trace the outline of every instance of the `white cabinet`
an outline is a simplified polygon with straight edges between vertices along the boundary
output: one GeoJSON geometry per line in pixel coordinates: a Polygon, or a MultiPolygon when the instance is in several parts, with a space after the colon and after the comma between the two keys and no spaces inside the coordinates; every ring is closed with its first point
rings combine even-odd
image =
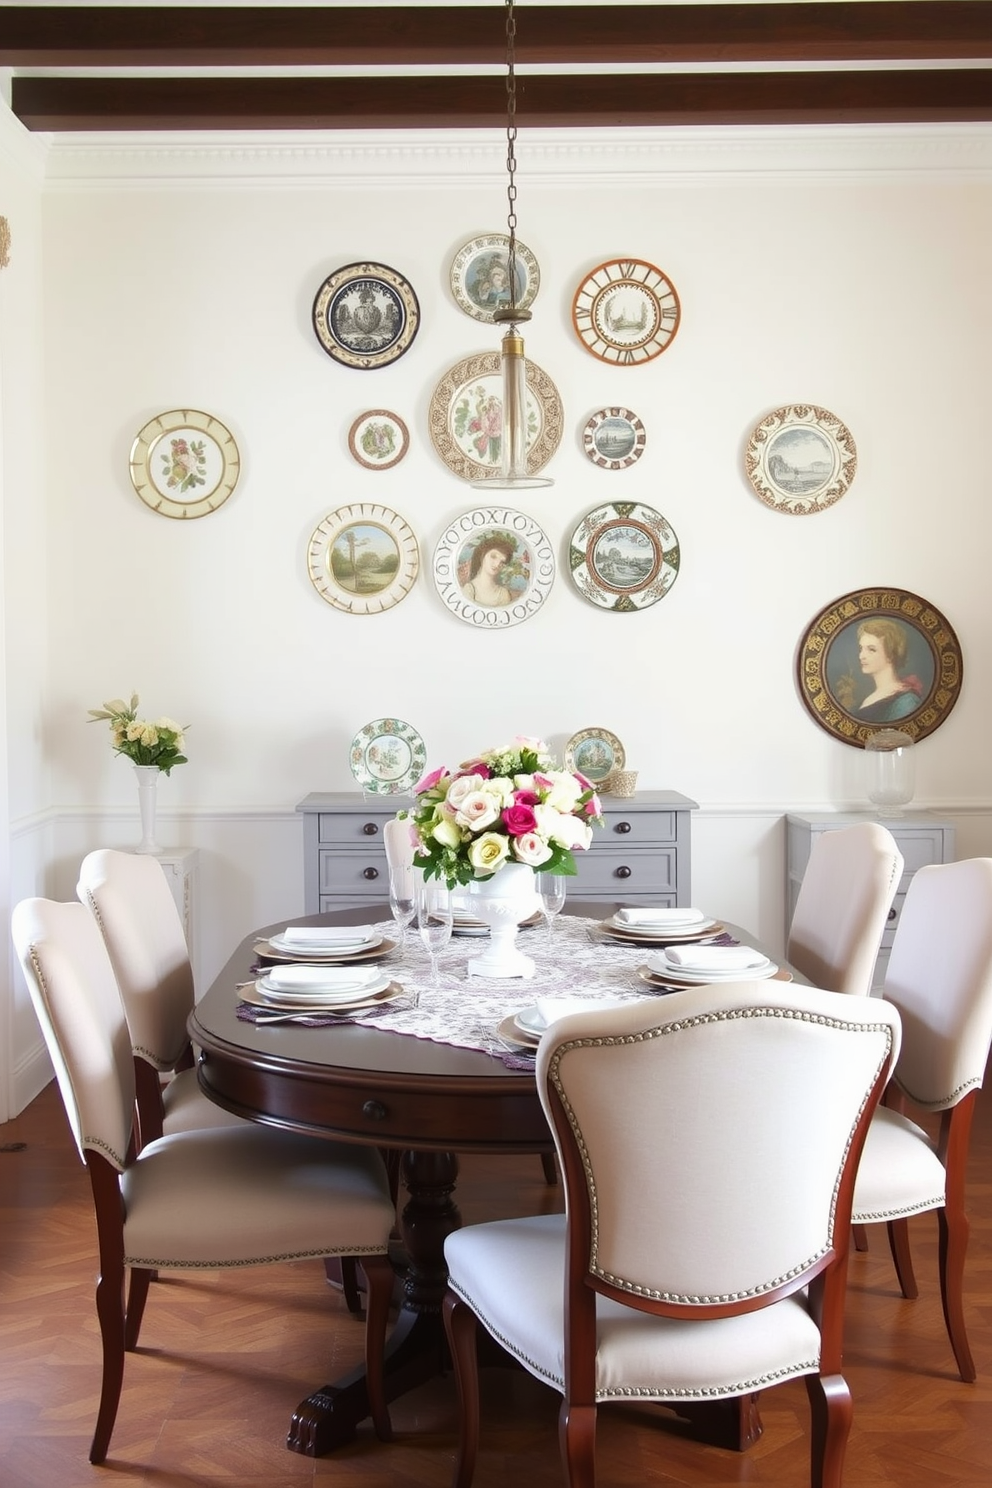
{"type": "Polygon", "coordinates": [[[954,861],[955,829],[951,823],[923,811],[914,811],[897,818],[881,818],[871,813],[841,813],[789,814],[786,819],[787,835],[787,925],[791,925],[800,886],[814,841],[821,833],[868,821],[880,821],[892,834],[904,859],[904,870],[882,939],[873,977],[873,989],[880,991],[884,982],[889,954],[909,883],[916,870],[926,865],[954,861]]]}

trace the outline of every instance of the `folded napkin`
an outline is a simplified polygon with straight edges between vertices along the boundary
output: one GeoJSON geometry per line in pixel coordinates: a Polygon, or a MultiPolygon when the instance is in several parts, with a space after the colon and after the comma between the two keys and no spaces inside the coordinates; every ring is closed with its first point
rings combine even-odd
{"type": "Polygon", "coordinates": [[[361,988],[382,978],[378,967],[366,971],[359,968],[298,965],[270,967],[265,973],[265,986],[278,991],[322,990],[331,989],[336,990],[346,987],[361,988]]]}
{"type": "Polygon", "coordinates": [[[538,999],[535,1005],[537,1016],[534,1020],[535,1024],[543,1022],[544,1028],[570,1014],[580,1012],[588,1013],[619,1005],[614,1000],[606,999],[569,997],[538,999]]]}
{"type": "Polygon", "coordinates": [[[686,926],[702,923],[706,918],[701,910],[693,908],[682,908],[666,907],[664,908],[623,908],[617,911],[614,918],[617,924],[669,928],[675,925],[686,926]]]}
{"type": "Polygon", "coordinates": [[[344,945],[363,944],[373,939],[374,933],[371,924],[357,926],[328,927],[312,926],[287,926],[280,937],[285,945],[305,945],[309,947],[334,947],[344,945]]]}
{"type": "Polygon", "coordinates": [[[703,971],[755,970],[767,966],[768,958],[762,953],[753,948],[745,946],[689,946],[685,947],[669,947],[659,955],[653,957],[654,969],[663,969],[664,964],[681,968],[703,971]]]}

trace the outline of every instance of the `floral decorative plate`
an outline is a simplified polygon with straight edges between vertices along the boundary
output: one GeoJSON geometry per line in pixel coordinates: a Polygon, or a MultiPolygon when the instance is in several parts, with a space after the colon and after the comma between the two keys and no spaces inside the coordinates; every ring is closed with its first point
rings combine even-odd
{"type": "Polygon", "coordinates": [[[816,513],[829,507],[843,496],[853,480],[857,467],[856,447],[849,430],[835,415],[818,406],[800,404],[781,407],[763,418],[750,435],[745,454],[745,469],[755,492],[765,504],[780,512],[799,515],[816,513]]]}
{"type": "Polygon", "coordinates": [[[617,365],[638,365],[653,359],[667,349],[676,334],[680,319],[680,303],[674,287],[662,271],[648,262],[632,259],[608,261],[598,266],[577,289],[572,306],[573,324],[580,339],[589,351],[600,360],[617,365]]]}
{"type": "Polygon", "coordinates": [[[595,785],[604,785],[613,773],[624,768],[626,760],[624,748],[619,739],[606,729],[589,728],[576,733],[567,741],[563,755],[566,770],[579,772],[595,785]]]}
{"type": "Polygon", "coordinates": [[[419,330],[420,312],[417,298],[411,286],[397,271],[385,265],[363,262],[344,266],[328,276],[318,290],[313,307],[314,328],[321,345],[332,358],[349,367],[366,370],[384,366],[396,360],[408,350],[419,330]]]}
{"type": "Polygon", "coordinates": [[[373,794],[407,794],[423,774],[426,766],[426,749],[422,737],[408,723],[392,718],[380,718],[369,723],[357,733],[351,744],[350,762],[353,775],[366,792],[373,794]]]}
{"type": "Polygon", "coordinates": [[[596,464],[608,470],[626,469],[640,458],[645,446],[646,432],[640,419],[626,408],[614,407],[600,410],[590,418],[583,432],[583,446],[585,454],[596,464]]]}
{"type": "MultiPolygon", "coordinates": [[[[467,480],[499,475],[501,466],[502,390],[499,351],[475,354],[458,362],[438,383],[429,406],[429,435],[439,456],[455,474],[467,480]]],[[[526,371],[527,471],[533,476],[543,469],[557,449],[563,433],[563,412],[560,396],[550,377],[530,359],[526,371]]]]}
{"type": "MultiPolygon", "coordinates": [[[[490,233],[470,240],[459,249],[451,265],[450,284],[453,295],[460,308],[473,319],[493,325],[493,311],[510,305],[508,256],[509,238],[504,234],[490,233]]],[[[536,260],[530,250],[518,239],[515,244],[516,307],[524,311],[533,303],[540,285],[540,271],[536,260]]]]}
{"type": "Polygon", "coordinates": [[[321,597],[336,608],[355,614],[379,613],[399,603],[410,592],[419,571],[419,550],[415,536],[405,521],[389,508],[375,503],[354,504],[332,511],[315,529],[308,543],[309,576],[321,597]]]}
{"type": "Polygon", "coordinates": [[[661,513],[641,503],[606,503],[587,513],[573,531],[569,546],[569,567],[572,580],[580,594],[598,607],[622,613],[641,611],[664,597],[676,579],[680,564],[680,548],[675,532],[661,513]]]}
{"type": "Polygon", "coordinates": [[[386,410],[376,409],[365,412],[356,419],[349,430],[348,439],[349,450],[355,460],[367,469],[384,470],[396,465],[403,459],[409,449],[409,431],[403,420],[398,415],[386,410]]]}
{"type": "Polygon", "coordinates": [[[200,517],[218,509],[232,494],[240,474],[240,458],[237,445],[230,431],[212,415],[190,408],[162,413],[147,423],[136,436],[130,454],[130,478],[137,494],[152,510],[167,517],[187,519],[200,517]]]}
{"type": "Polygon", "coordinates": [[[512,509],[488,507],[467,511],[453,521],[437,543],[434,556],[434,584],[448,610],[476,628],[507,628],[528,618],[540,608],[552,586],[556,568],[554,548],[541,528],[529,517],[512,509]]]}

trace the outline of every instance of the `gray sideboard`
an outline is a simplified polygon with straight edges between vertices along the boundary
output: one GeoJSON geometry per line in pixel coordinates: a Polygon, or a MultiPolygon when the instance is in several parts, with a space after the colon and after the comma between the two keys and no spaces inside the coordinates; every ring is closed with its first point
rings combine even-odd
{"type": "Polygon", "coordinates": [[[955,852],[955,829],[952,823],[923,811],[910,811],[899,817],[881,818],[871,813],[833,813],[789,814],[786,819],[787,829],[787,925],[791,925],[800,886],[814,840],[824,832],[866,821],[880,821],[892,834],[904,859],[904,870],[882,939],[871,986],[875,992],[881,990],[898,921],[912,876],[920,867],[953,861],[955,852]]]}
{"type": "MultiPolygon", "coordinates": [[[[622,901],[634,905],[689,905],[691,893],[691,812],[697,803],[673,791],[647,791],[628,799],[603,797],[604,827],[594,829],[592,850],[576,854],[578,876],[570,890],[575,897],[604,902],[622,901]]],[[[389,895],[383,839],[383,825],[399,811],[413,804],[406,798],[385,796],[368,800],[360,792],[310,793],[295,808],[303,815],[305,913],[310,914],[383,902],[389,895]]]]}

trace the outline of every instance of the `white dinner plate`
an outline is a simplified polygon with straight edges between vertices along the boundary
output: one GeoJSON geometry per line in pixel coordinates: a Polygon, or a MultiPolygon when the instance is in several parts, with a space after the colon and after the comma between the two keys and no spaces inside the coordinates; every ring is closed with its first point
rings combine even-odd
{"type": "Polygon", "coordinates": [[[381,943],[383,936],[378,932],[370,930],[363,933],[359,939],[336,942],[318,938],[311,941],[293,938],[288,941],[283,933],[273,935],[269,941],[273,948],[282,952],[300,955],[315,953],[324,956],[335,956],[348,955],[371,949],[381,943]]]}
{"type": "Polygon", "coordinates": [[[388,1001],[404,994],[402,985],[384,978],[384,984],[377,990],[367,989],[353,992],[348,996],[321,998],[304,994],[289,994],[277,995],[265,992],[256,982],[240,988],[238,995],[241,1000],[253,1006],[275,1012],[297,1012],[305,1014],[342,1013],[388,1001]]]}
{"type": "Polygon", "coordinates": [[[677,928],[662,928],[621,925],[611,919],[601,922],[600,929],[614,940],[662,945],[688,943],[721,933],[724,927],[719,920],[708,920],[700,924],[677,928]]]}
{"type": "Polygon", "coordinates": [[[649,969],[662,980],[688,985],[703,985],[719,983],[731,983],[766,979],[774,976],[779,969],[776,963],[769,961],[765,966],[756,968],[740,968],[723,972],[709,970],[669,967],[661,968],[655,965],[649,969]]]}
{"type": "Polygon", "coordinates": [[[270,969],[258,978],[258,985],[268,995],[279,995],[336,997],[362,991],[379,990],[389,979],[377,968],[294,965],[270,969]]]}
{"type": "MultiPolygon", "coordinates": [[[[637,974],[642,980],[655,989],[673,991],[684,987],[712,985],[714,979],[700,977],[691,981],[681,978],[675,978],[658,972],[645,964],[637,967],[637,974]]],[[[725,977],[718,979],[721,984],[730,984],[735,981],[774,979],[783,982],[792,982],[793,973],[786,968],[773,968],[754,977],[746,973],[737,973],[734,978],[725,977]]]]}

